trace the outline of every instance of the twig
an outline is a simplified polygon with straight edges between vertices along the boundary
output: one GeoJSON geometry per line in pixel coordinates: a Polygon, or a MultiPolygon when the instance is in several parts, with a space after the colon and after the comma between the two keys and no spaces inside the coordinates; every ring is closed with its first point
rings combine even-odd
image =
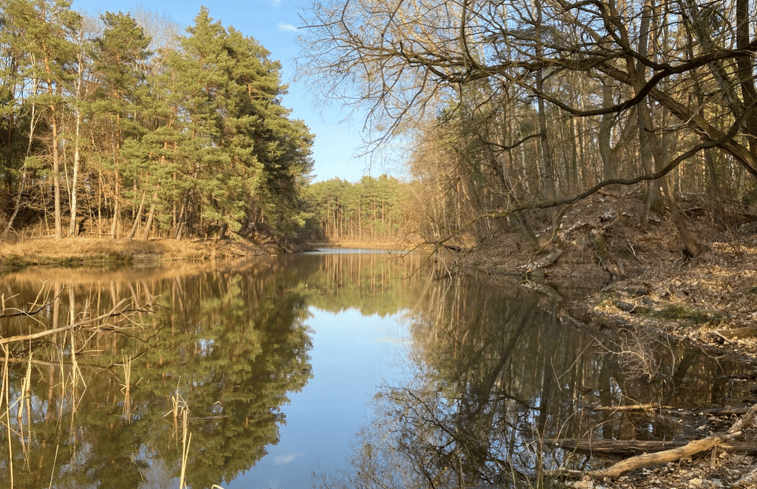
{"type": "Polygon", "coordinates": [[[143,309],[130,309],[118,310],[124,301],[121,301],[112,309],[108,312],[97,317],[71,324],[61,327],[26,335],[18,335],[6,338],[0,338],[0,345],[3,345],[14,342],[32,340],[55,334],[61,332],[66,331],[90,324],[94,323],[98,321],[112,317],[116,317],[131,312],[148,312],[143,309]]]}
{"type": "Polygon", "coordinates": [[[675,409],[671,406],[662,406],[658,404],[640,404],[638,405],[631,405],[609,406],[598,406],[590,408],[593,411],[610,411],[614,412],[619,411],[642,411],[662,409],[675,409]]]}
{"type": "Polygon", "coordinates": [[[54,302],[60,295],[59,293],[55,298],[41,305],[37,309],[30,311],[26,311],[18,310],[18,312],[10,313],[3,312],[0,316],[0,319],[22,316],[31,316],[35,315],[44,310],[54,303],[54,302]]]}

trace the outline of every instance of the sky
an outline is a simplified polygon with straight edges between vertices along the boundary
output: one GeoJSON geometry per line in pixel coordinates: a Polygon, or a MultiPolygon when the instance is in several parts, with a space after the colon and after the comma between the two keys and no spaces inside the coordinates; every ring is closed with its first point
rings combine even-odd
{"type": "Polygon", "coordinates": [[[354,183],[365,175],[378,176],[383,173],[391,173],[388,167],[372,162],[368,157],[362,156],[363,142],[361,135],[364,119],[352,114],[350,109],[331,104],[325,106],[316,104],[316,94],[306,79],[295,82],[295,59],[301,50],[295,39],[302,22],[299,16],[300,9],[309,5],[310,0],[216,0],[212,2],[188,0],[152,0],[147,3],[140,0],[74,0],[72,6],[74,10],[95,15],[106,11],[127,13],[137,8],[160,15],[179,24],[183,30],[194,23],[194,19],[202,6],[208,8],[210,16],[225,27],[232,26],[246,36],[254,38],[271,53],[270,59],[281,61],[283,82],[289,85],[289,92],[283,99],[283,105],[292,110],[291,118],[303,120],[316,137],[313,149],[314,168],[313,173],[314,181],[322,181],[337,177],[354,183]]]}

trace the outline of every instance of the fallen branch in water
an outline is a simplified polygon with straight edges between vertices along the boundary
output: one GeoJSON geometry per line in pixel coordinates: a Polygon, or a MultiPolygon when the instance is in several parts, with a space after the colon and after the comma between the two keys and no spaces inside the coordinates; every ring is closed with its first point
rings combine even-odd
{"type": "MultiPolygon", "coordinates": [[[[587,453],[591,455],[622,457],[644,454],[657,453],[686,446],[688,442],[680,441],[646,440],[616,440],[594,439],[544,439],[543,444],[558,447],[573,452],[587,453]]],[[[718,449],[729,452],[757,456],[757,446],[752,442],[737,442],[729,441],[720,445],[718,449]]]]}
{"type": "Polygon", "coordinates": [[[599,406],[590,408],[594,411],[609,411],[613,412],[630,411],[645,411],[654,410],[671,409],[675,409],[671,406],[662,406],[658,404],[641,404],[637,405],[630,405],[608,406],[599,406]]]}
{"type": "Polygon", "coordinates": [[[120,309],[126,300],[122,300],[108,312],[96,317],[70,324],[65,326],[30,334],[13,336],[6,338],[0,338],[0,345],[3,345],[15,342],[33,340],[52,335],[57,333],[74,329],[93,324],[106,319],[121,316],[133,312],[150,312],[146,309],[120,309]]]}
{"type": "Polygon", "coordinates": [[[738,437],[742,434],[742,430],[751,424],[757,412],[757,405],[756,403],[745,415],[733,424],[726,433],[713,435],[703,439],[693,441],[682,447],[655,453],[639,455],[625,460],[603,469],[589,471],[584,474],[597,478],[616,478],[630,471],[649,466],[671,462],[709,450],[728,440],[738,437]]]}

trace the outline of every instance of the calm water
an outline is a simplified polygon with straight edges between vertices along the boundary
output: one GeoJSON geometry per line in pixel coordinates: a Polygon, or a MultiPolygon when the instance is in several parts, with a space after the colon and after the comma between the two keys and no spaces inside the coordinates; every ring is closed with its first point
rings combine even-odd
{"type": "Polygon", "coordinates": [[[648,402],[679,407],[703,407],[754,398],[743,368],[709,359],[696,352],[638,337],[617,338],[562,323],[547,300],[516,290],[504,290],[470,279],[432,280],[419,255],[343,251],[263,258],[226,268],[185,265],[153,270],[104,271],[46,270],[3,276],[0,283],[5,315],[24,309],[31,315],[5,318],[0,323],[3,399],[0,404],[0,485],[20,487],[178,487],[183,465],[189,487],[260,488],[354,487],[358,481],[366,487],[457,487],[458,483],[502,483],[518,474],[531,475],[539,462],[551,467],[570,462],[566,453],[538,444],[543,438],[674,439],[687,436],[686,428],[674,419],[644,414],[612,414],[591,408],[648,402]],[[643,365],[618,352],[635,348],[647,350],[650,361],[643,365]],[[35,334],[34,339],[7,340],[35,334]]]}

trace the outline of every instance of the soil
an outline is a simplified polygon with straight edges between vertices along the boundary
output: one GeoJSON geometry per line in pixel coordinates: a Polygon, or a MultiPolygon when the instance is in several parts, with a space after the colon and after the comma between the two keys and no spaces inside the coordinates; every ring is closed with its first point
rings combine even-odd
{"type": "MultiPolygon", "coordinates": [[[[590,328],[622,328],[655,333],[700,348],[713,356],[727,357],[757,367],[757,207],[731,204],[726,209],[731,221],[729,226],[717,226],[705,202],[685,198],[681,204],[689,225],[702,246],[702,252],[692,258],[684,253],[674,224],[668,215],[650,214],[647,225],[641,224],[645,204],[638,198],[605,193],[595,195],[574,205],[565,212],[555,243],[548,243],[553,235],[550,221],[544,220],[542,229],[533,226],[539,239],[540,251],[535,253],[519,233],[497,236],[460,256],[457,263],[465,268],[482,270],[494,276],[519,278],[524,284],[562,298],[564,314],[590,328]]],[[[632,488],[674,488],[757,487],[757,461],[755,457],[722,451],[718,453],[634,471],[616,480],[576,482],[576,487],[632,488]],[[737,486],[753,470],[752,478],[737,486]]],[[[725,431],[734,419],[711,416],[702,433],[725,431]]],[[[747,429],[739,440],[757,444],[757,429],[747,429]]]]}

